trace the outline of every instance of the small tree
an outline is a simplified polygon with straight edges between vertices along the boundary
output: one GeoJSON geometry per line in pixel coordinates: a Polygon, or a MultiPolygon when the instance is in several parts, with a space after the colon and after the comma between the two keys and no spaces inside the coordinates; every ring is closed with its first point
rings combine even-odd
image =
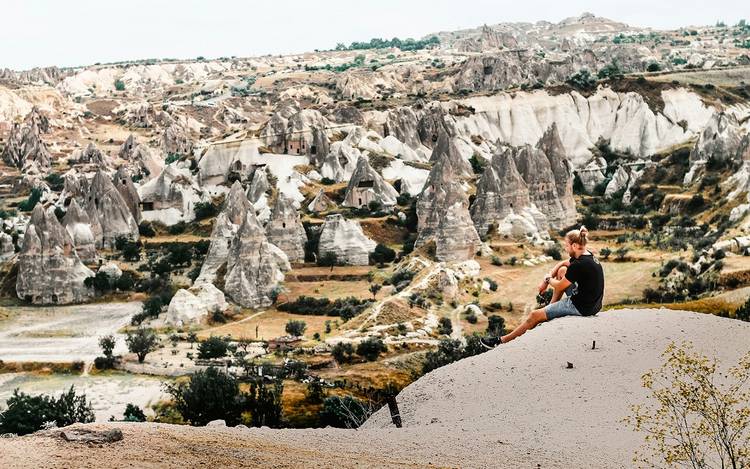
{"type": "Polygon", "coordinates": [[[197,334],[194,332],[192,331],[188,333],[187,338],[188,341],[191,345],[191,350],[193,347],[195,342],[199,341],[198,340],[197,334]]]}
{"type": "Polygon", "coordinates": [[[114,86],[117,91],[124,91],[125,89],[125,84],[122,80],[118,79],[117,78],[114,82],[114,86]]]}
{"type": "Polygon", "coordinates": [[[300,320],[289,320],[286,325],[285,328],[286,333],[292,336],[298,337],[303,336],[305,331],[307,327],[305,322],[300,320]]]}
{"type": "Polygon", "coordinates": [[[440,317],[438,324],[438,333],[444,335],[450,335],[453,331],[451,318],[445,317],[440,317]]]}
{"type": "Polygon", "coordinates": [[[146,418],[145,414],[141,408],[136,405],[128,403],[124,412],[124,421],[131,422],[145,422],[146,418]]]}
{"type": "Polygon", "coordinates": [[[240,423],[241,414],[247,407],[246,397],[240,393],[239,384],[235,378],[214,367],[210,367],[204,371],[197,371],[187,383],[173,384],[165,383],[165,389],[173,398],[177,409],[185,420],[195,426],[203,426],[213,420],[222,419],[230,426],[234,426],[240,423]]]}
{"type": "Polygon", "coordinates": [[[113,351],[116,344],[115,337],[110,335],[99,338],[99,345],[102,350],[103,356],[96,357],[94,364],[97,369],[103,370],[112,368],[114,365],[114,360],[113,351]]]}
{"type": "Polygon", "coordinates": [[[272,388],[268,387],[262,379],[252,384],[248,398],[248,406],[251,413],[251,417],[252,425],[256,427],[267,426],[273,428],[278,428],[282,422],[282,405],[283,381],[277,378],[272,388]]]}
{"type": "Polygon", "coordinates": [[[395,260],[396,252],[385,245],[380,243],[378,243],[373,251],[370,255],[370,259],[372,263],[376,264],[381,268],[385,263],[389,263],[395,260]]]}
{"type": "Polygon", "coordinates": [[[356,349],[356,353],[364,358],[369,361],[374,361],[377,359],[381,352],[386,352],[387,348],[382,340],[372,337],[361,342],[356,349]]]}
{"type": "Polygon", "coordinates": [[[319,379],[313,377],[309,382],[307,386],[306,393],[306,400],[311,403],[322,403],[326,396],[322,381],[319,379]]]}
{"type": "Polygon", "coordinates": [[[351,343],[347,342],[339,342],[332,347],[331,354],[339,364],[350,363],[352,359],[354,353],[354,349],[351,343]]]}
{"type": "Polygon", "coordinates": [[[26,435],[40,430],[50,423],[54,423],[58,427],[64,427],[77,422],[84,423],[94,422],[94,416],[91,404],[87,402],[85,394],[77,395],[72,385],[69,390],[56,399],[52,396],[44,395],[31,396],[15,389],[12,396],[7,401],[7,409],[0,413],[0,434],[9,433],[20,435],[26,435]]]}
{"type": "Polygon", "coordinates": [[[600,255],[601,255],[603,259],[608,259],[611,254],[612,254],[612,250],[610,248],[606,247],[605,247],[600,250],[600,255]]]}
{"type": "Polygon", "coordinates": [[[201,359],[211,359],[225,357],[229,349],[229,342],[224,338],[217,336],[211,336],[199,344],[198,349],[198,357],[201,359]]]}
{"type": "Polygon", "coordinates": [[[621,261],[625,259],[630,250],[629,248],[623,246],[623,247],[618,248],[614,253],[617,259],[617,260],[621,261]]]}
{"type": "Polygon", "coordinates": [[[717,376],[718,363],[694,351],[691,345],[684,343],[678,346],[672,342],[662,355],[665,361],[661,368],[647,372],[642,379],[643,385],[651,394],[653,404],[632,406],[633,415],[624,420],[637,431],[645,433],[645,452],[636,454],[635,460],[650,467],[731,468],[750,467],[750,370],[750,352],[746,353],[735,366],[717,376]]]}
{"type": "Polygon", "coordinates": [[[333,396],[325,399],[319,416],[321,425],[342,428],[357,428],[366,421],[373,411],[371,407],[365,402],[357,399],[351,396],[333,396]]]}
{"type": "Polygon", "coordinates": [[[375,283],[374,283],[370,285],[369,290],[373,295],[373,299],[375,299],[377,295],[378,292],[382,289],[382,285],[375,283]]]}
{"type": "Polygon", "coordinates": [[[157,349],[158,339],[153,330],[140,327],[137,330],[128,332],[125,340],[129,351],[136,354],[139,363],[143,363],[147,354],[157,349]]]}
{"type": "Polygon", "coordinates": [[[319,256],[317,264],[321,266],[331,267],[331,271],[333,271],[333,268],[338,262],[336,253],[332,251],[328,251],[321,256],[319,256]]]}

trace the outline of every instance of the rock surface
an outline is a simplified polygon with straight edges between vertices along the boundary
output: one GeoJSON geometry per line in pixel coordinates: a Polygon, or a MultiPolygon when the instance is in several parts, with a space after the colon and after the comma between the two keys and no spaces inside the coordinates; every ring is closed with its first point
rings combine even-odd
{"type": "Polygon", "coordinates": [[[376,242],[365,236],[359,223],[355,220],[347,220],[340,214],[326,216],[320,236],[318,250],[318,259],[323,259],[329,252],[335,255],[337,263],[347,265],[369,265],[369,254],[375,250],[376,242]]]}
{"type": "Polygon", "coordinates": [[[212,284],[207,282],[201,282],[188,289],[181,289],[176,292],[169,305],[165,318],[165,323],[169,325],[180,327],[191,324],[196,324],[214,312],[223,312],[229,306],[225,299],[224,293],[212,284]]]}
{"type": "Polygon", "coordinates": [[[265,227],[265,231],[268,241],[275,245],[287,255],[289,262],[294,263],[304,262],[305,256],[304,246],[307,241],[307,236],[297,211],[294,207],[291,200],[286,197],[282,194],[278,194],[272,210],[270,219],[265,227]]]}
{"type": "Polygon", "coordinates": [[[325,193],[324,189],[321,188],[313,199],[308,206],[308,211],[315,213],[323,212],[331,209],[336,207],[336,205],[325,193]]]}
{"type": "Polygon", "coordinates": [[[82,209],[75,198],[73,198],[62,220],[62,223],[68,232],[74,244],[76,253],[82,262],[89,263],[94,262],[97,258],[95,242],[94,236],[91,227],[91,222],[87,212],[82,209]]]}
{"type": "Polygon", "coordinates": [[[41,204],[36,204],[24,237],[22,248],[18,257],[18,272],[16,291],[20,299],[30,301],[34,304],[60,304],[79,303],[89,300],[93,295],[93,290],[84,285],[84,279],[94,275],[92,271],[85,267],[76,253],[73,241],[68,232],[58,221],[54,214],[45,210],[41,204]]]}
{"type": "Polygon", "coordinates": [[[242,224],[230,243],[224,290],[232,300],[243,307],[252,308],[259,308],[271,306],[275,299],[275,290],[284,279],[284,272],[291,269],[286,254],[268,241],[262,227],[252,211],[248,211],[242,224]]]}
{"type": "Polygon", "coordinates": [[[360,157],[357,163],[354,171],[348,184],[344,198],[343,206],[348,207],[364,207],[368,206],[370,202],[378,202],[382,207],[387,207],[396,205],[396,200],[398,196],[398,192],[373,169],[366,158],[360,157]]]}
{"type": "Polygon", "coordinates": [[[114,182],[115,186],[127,205],[136,223],[140,223],[141,217],[140,197],[136,188],[132,181],[129,171],[124,167],[120,167],[117,171],[114,177],[114,182]]]}
{"type": "Polygon", "coordinates": [[[99,169],[92,180],[86,200],[85,207],[91,221],[97,247],[112,248],[117,238],[121,236],[137,242],[139,236],[138,225],[130,210],[128,204],[107,174],[99,169]]]}

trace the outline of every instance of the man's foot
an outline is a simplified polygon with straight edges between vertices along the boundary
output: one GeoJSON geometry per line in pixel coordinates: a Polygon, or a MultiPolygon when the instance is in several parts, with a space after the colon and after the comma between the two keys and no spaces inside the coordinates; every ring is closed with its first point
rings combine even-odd
{"type": "Polygon", "coordinates": [[[498,345],[502,343],[500,337],[482,337],[481,339],[480,337],[480,342],[483,346],[489,350],[493,349],[498,345]]]}

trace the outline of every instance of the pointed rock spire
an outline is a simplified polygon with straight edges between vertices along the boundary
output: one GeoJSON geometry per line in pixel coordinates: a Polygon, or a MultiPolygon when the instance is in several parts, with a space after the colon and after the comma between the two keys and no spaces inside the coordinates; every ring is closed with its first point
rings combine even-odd
{"type": "Polygon", "coordinates": [[[85,203],[87,212],[94,226],[94,232],[97,247],[112,248],[117,237],[123,236],[132,240],[137,240],[139,235],[138,226],[125,200],[105,172],[100,169],[95,175],[91,183],[89,192],[85,203]],[[96,227],[97,221],[100,228],[96,227]]]}
{"type": "Polygon", "coordinates": [[[294,263],[303,262],[305,257],[304,247],[307,240],[307,236],[297,211],[294,207],[292,200],[279,193],[273,206],[271,217],[265,228],[266,235],[269,241],[281,249],[287,256],[290,262],[294,263]]]}
{"type": "Polygon", "coordinates": [[[82,209],[74,197],[68,207],[65,215],[62,220],[62,223],[69,234],[74,244],[76,253],[81,260],[86,263],[91,263],[95,261],[97,256],[96,252],[94,235],[92,231],[91,224],[88,214],[82,209]]]}
{"type": "Polygon", "coordinates": [[[373,169],[365,157],[360,157],[347,187],[344,199],[343,206],[352,207],[359,207],[366,206],[373,201],[378,202],[383,206],[392,206],[396,204],[396,200],[398,196],[398,192],[373,169]]]}

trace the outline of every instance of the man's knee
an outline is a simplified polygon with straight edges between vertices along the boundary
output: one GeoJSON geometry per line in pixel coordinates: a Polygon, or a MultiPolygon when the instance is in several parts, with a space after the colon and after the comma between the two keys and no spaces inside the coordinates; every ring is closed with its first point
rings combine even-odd
{"type": "Polygon", "coordinates": [[[541,322],[547,321],[547,317],[545,312],[543,309],[539,309],[534,311],[529,314],[528,320],[531,324],[535,325],[541,322]]]}
{"type": "Polygon", "coordinates": [[[560,280],[564,277],[566,273],[568,268],[565,266],[561,266],[557,271],[557,279],[560,280]]]}

